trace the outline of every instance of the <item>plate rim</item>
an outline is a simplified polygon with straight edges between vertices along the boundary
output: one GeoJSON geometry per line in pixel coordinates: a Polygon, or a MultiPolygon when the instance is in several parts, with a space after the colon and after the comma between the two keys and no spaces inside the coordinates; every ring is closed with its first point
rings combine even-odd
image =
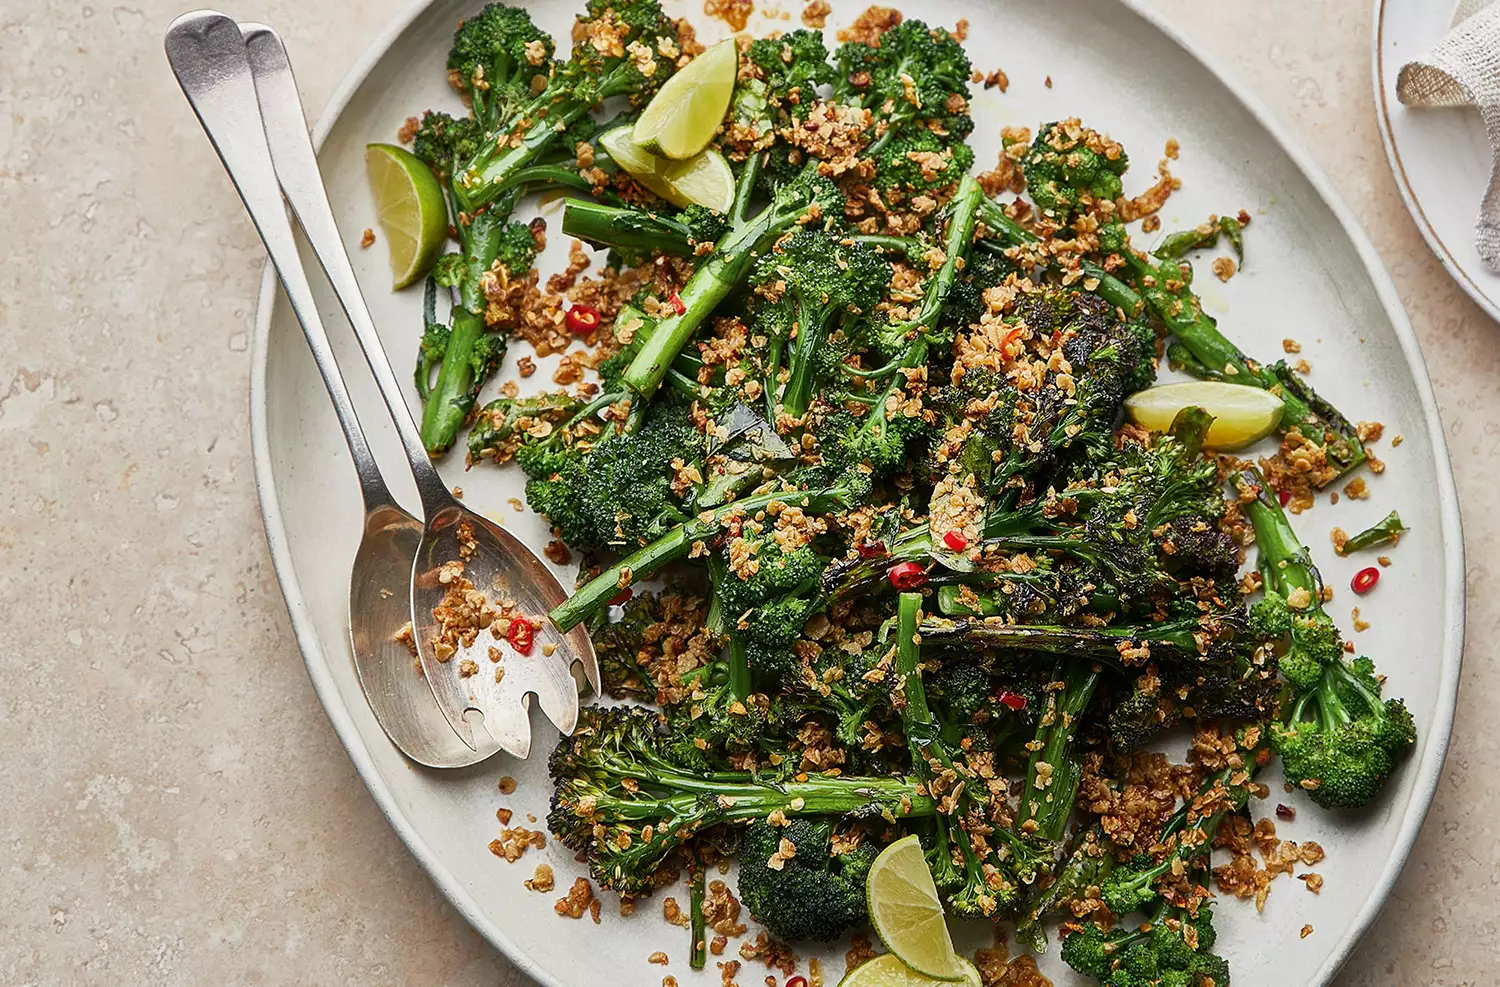
{"type": "Polygon", "coordinates": [[[1372,80],[1376,110],[1376,121],[1389,166],[1399,194],[1409,214],[1432,253],[1453,281],[1482,309],[1493,319],[1500,322],[1500,296],[1492,297],[1451,250],[1427,215],[1410,181],[1395,137],[1386,83],[1384,39],[1388,0],[1373,0],[1373,25],[1371,45],[1372,80]]]}
{"type": "MultiPolygon", "coordinates": [[[[1315,983],[1326,984],[1346,962],[1384,906],[1411,853],[1430,808],[1450,745],[1465,638],[1464,549],[1459,505],[1445,433],[1425,359],[1393,280],[1366,233],[1317,161],[1248,87],[1161,15],[1138,0],[1116,1],[1159,31],[1215,77],[1267,131],[1330,209],[1364,266],[1410,368],[1432,449],[1444,551],[1445,606],[1438,705],[1427,733],[1430,743],[1425,757],[1409,766],[1417,775],[1392,850],[1370,896],[1355,915],[1349,930],[1315,974],[1315,983]]],[[[393,792],[380,773],[335,684],[329,656],[319,638],[298,580],[275,485],[268,431],[267,379],[271,320],[280,285],[269,259],[264,266],[256,311],[249,390],[252,457],[258,500],[272,562],[298,645],[315,692],[336,733],[381,813],[439,890],[472,927],[526,975],[547,987],[570,987],[530,958],[478,905],[456,877],[448,871],[398,806],[393,792]]],[[[395,41],[436,0],[410,0],[360,55],[334,88],[311,133],[319,149],[352,98],[395,41]]],[[[1379,32],[1376,28],[1376,74],[1379,87],[1379,32]]],[[[1386,0],[1375,0],[1377,16],[1386,0]]],[[[1382,125],[1388,152],[1392,145],[1382,125]]]]}

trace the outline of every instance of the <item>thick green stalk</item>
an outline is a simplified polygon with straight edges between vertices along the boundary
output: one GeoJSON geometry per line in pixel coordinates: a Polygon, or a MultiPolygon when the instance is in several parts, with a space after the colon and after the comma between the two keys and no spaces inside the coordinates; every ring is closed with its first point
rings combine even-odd
{"type": "Polygon", "coordinates": [[[1292,528],[1289,519],[1258,469],[1252,467],[1232,474],[1229,481],[1242,492],[1252,494],[1252,499],[1244,506],[1255,530],[1260,569],[1266,587],[1288,597],[1298,589],[1306,590],[1310,600],[1302,609],[1321,610],[1321,579],[1308,551],[1292,528]]]}
{"type": "Polygon", "coordinates": [[[723,522],[741,511],[750,515],[776,501],[816,512],[823,503],[831,504],[840,500],[844,492],[840,487],[822,490],[778,491],[742,498],[704,514],[672,529],[652,542],[604,570],[548,614],[551,622],[565,632],[585,620],[623,590],[651,575],[669,563],[685,557],[695,541],[711,537],[723,522]]]}
{"type": "MultiPolygon", "coordinates": [[[[679,292],[675,312],[659,321],[622,376],[627,386],[642,397],[650,397],[657,390],[670,365],[698,328],[746,275],[758,251],[792,225],[803,212],[803,208],[790,208],[778,200],[774,201],[754,217],[736,226],[720,240],[715,249],[679,292]]],[[[757,156],[752,156],[740,183],[753,182],[757,156]]]]}
{"type": "Polygon", "coordinates": [[[1197,653],[1197,645],[1192,632],[1198,628],[1197,620],[1192,619],[1148,627],[1110,627],[1092,628],[1009,624],[1003,619],[970,619],[957,621],[933,621],[923,626],[923,633],[934,639],[961,639],[983,647],[1026,650],[1119,663],[1121,646],[1158,648],[1176,652],[1197,653]]]}
{"type": "Polygon", "coordinates": [[[1339,550],[1340,554],[1346,554],[1388,544],[1396,544],[1400,536],[1407,530],[1397,511],[1392,510],[1387,516],[1375,525],[1350,537],[1339,550]]]}
{"type": "Polygon", "coordinates": [[[694,249],[690,239],[690,232],[685,225],[670,218],[637,209],[607,205],[591,200],[569,199],[564,205],[561,227],[564,234],[599,245],[634,251],[689,255],[694,249]]]}
{"type": "Polygon", "coordinates": [[[1038,727],[1035,739],[1041,746],[1032,750],[1028,761],[1026,787],[1021,797],[1018,825],[1024,839],[1048,847],[1061,840],[1072,811],[1082,766],[1074,748],[1074,740],[1079,724],[1100,680],[1101,668],[1093,662],[1079,659],[1066,662],[1061,671],[1062,690],[1052,694],[1038,727]]]}
{"type": "Polygon", "coordinates": [[[706,924],[704,910],[705,887],[706,877],[704,866],[696,860],[690,868],[690,933],[692,938],[690,946],[690,969],[701,970],[706,967],[707,957],[706,924]]]}

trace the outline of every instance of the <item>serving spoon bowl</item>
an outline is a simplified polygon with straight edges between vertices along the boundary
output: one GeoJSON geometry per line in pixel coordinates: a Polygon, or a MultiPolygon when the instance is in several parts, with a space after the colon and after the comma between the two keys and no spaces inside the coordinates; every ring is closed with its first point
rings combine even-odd
{"type": "Polygon", "coordinates": [[[535,696],[544,714],[566,735],[577,725],[578,691],[571,667],[578,662],[589,686],[599,690],[598,662],[587,634],[581,627],[564,634],[539,621],[530,656],[514,649],[504,676],[467,674],[469,667],[489,666],[492,643],[477,634],[467,646],[441,655],[435,647],[433,610],[448,594],[440,573],[459,561],[478,592],[503,593],[522,615],[542,614],[568,595],[537,555],[499,525],[460,504],[448,490],[428,456],[365,303],[332,214],[284,45],[272,28],[256,24],[242,25],[215,11],[197,11],[180,16],[168,29],[164,45],[177,78],[220,156],[266,244],[328,388],[366,494],[365,532],[351,589],[351,636],[362,685],[386,733],[411,759],[440,768],[474,763],[501,749],[522,758],[530,752],[529,698],[535,696]],[[391,499],[361,430],[317,312],[282,202],[282,195],[291,206],[359,341],[403,447],[427,520],[423,526],[391,499]],[[422,672],[417,675],[398,633],[408,619],[422,672]],[[430,714],[433,702],[459,746],[449,743],[430,714]]]}

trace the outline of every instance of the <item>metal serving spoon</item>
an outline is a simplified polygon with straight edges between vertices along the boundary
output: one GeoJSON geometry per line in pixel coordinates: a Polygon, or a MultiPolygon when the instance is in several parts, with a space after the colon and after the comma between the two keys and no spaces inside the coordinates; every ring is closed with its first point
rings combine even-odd
{"type": "MultiPolygon", "coordinates": [[[[397,429],[427,517],[408,578],[410,613],[426,683],[448,725],[473,756],[465,764],[501,749],[523,758],[530,752],[529,696],[535,696],[544,713],[566,734],[577,724],[578,696],[570,665],[579,660],[589,683],[598,689],[597,661],[586,633],[577,628],[565,636],[549,625],[538,628],[531,656],[504,654],[505,677],[498,682],[488,658],[490,646],[506,651],[502,643],[481,639],[442,662],[433,652],[434,609],[448,590],[436,577],[441,565],[460,558],[460,531],[472,539],[463,573],[477,588],[512,601],[521,613],[540,616],[568,595],[539,559],[504,529],[462,506],[451,496],[426,454],[360,293],[327,200],[283,45],[272,30],[256,24],[242,28],[223,14],[204,10],[179,17],[167,32],[167,52],[180,81],[257,223],[284,281],[307,285],[279,198],[273,195],[278,180],[351,323],[397,429]],[[483,674],[460,676],[464,660],[473,661],[483,674]],[[280,219],[278,229],[268,238],[265,231],[280,219]]],[[[319,366],[337,372],[321,328],[317,332],[323,353],[319,366]]],[[[303,296],[298,316],[317,318],[310,295],[303,296]]],[[[405,715],[411,707],[390,703],[390,715],[405,715]]]]}

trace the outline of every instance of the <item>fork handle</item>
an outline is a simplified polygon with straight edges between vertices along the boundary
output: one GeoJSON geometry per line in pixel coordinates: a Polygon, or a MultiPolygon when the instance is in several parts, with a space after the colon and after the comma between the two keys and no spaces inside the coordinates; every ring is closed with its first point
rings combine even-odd
{"type": "Polygon", "coordinates": [[[285,46],[277,33],[265,24],[247,23],[240,25],[275,175],[335,293],[350,322],[395,425],[429,521],[455,502],[429,457],[386,354],[350,262],[327,195],[285,46]]]}
{"type": "Polygon", "coordinates": [[[367,442],[337,363],[303,267],[264,136],[244,42],[236,22],[214,11],[194,11],[178,18],[169,26],[164,43],[166,55],[182,89],[238,191],[267,250],[324,381],[356,470],[367,511],[382,506],[396,506],[367,442]]]}

